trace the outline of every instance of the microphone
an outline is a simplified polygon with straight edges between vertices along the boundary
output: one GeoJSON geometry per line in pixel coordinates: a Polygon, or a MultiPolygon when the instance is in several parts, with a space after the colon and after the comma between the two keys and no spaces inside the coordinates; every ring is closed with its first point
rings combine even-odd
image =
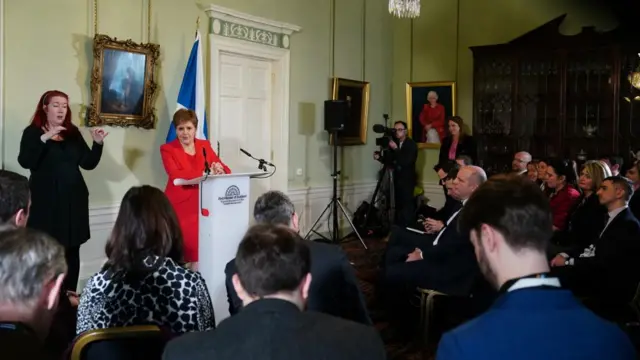
{"type": "Polygon", "coordinates": [[[247,156],[253,159],[255,159],[250,153],[245,150],[241,148],[240,147],[240,151],[246,155],[247,156]]]}
{"type": "Polygon", "coordinates": [[[387,127],[383,125],[379,124],[374,124],[373,127],[373,131],[376,133],[384,133],[386,131],[387,127]]]}
{"type": "Polygon", "coordinates": [[[259,162],[259,164],[258,168],[261,170],[266,171],[265,164],[270,166],[275,167],[275,165],[263,159],[260,159],[256,158],[250,154],[250,153],[245,150],[241,148],[240,147],[240,151],[247,156],[259,162]]]}
{"type": "Polygon", "coordinates": [[[205,174],[209,175],[210,173],[210,167],[208,162],[207,159],[206,149],[204,148],[201,150],[203,151],[204,161],[204,170],[205,174]]]}

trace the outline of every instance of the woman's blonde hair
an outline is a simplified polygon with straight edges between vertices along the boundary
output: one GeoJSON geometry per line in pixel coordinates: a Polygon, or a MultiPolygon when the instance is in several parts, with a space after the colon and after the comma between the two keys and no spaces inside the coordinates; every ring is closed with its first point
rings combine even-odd
{"type": "Polygon", "coordinates": [[[587,175],[592,179],[592,191],[597,191],[601,186],[603,181],[608,177],[612,176],[609,166],[601,161],[595,160],[593,161],[588,161],[582,166],[582,170],[586,171],[587,175]]]}

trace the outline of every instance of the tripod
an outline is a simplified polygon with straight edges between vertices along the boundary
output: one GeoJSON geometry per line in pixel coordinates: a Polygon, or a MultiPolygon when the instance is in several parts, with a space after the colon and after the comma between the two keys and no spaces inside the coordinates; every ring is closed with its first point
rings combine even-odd
{"type": "Polygon", "coordinates": [[[338,177],[341,172],[337,169],[338,151],[338,129],[332,129],[333,149],[333,170],[331,174],[333,185],[332,198],[324,210],[314,223],[305,237],[306,240],[312,232],[326,240],[333,243],[337,243],[343,240],[339,236],[339,228],[338,209],[340,209],[351,228],[361,243],[365,250],[369,250],[353,223],[341,201],[340,197],[338,197],[338,177]],[[330,236],[330,239],[315,230],[320,221],[329,210],[332,210],[329,214],[329,221],[332,225],[330,236]]]}
{"type": "MultiPolygon", "coordinates": [[[[371,219],[373,210],[376,208],[375,204],[378,197],[382,191],[384,202],[384,209],[382,213],[387,215],[387,220],[389,225],[395,222],[395,194],[393,170],[394,169],[384,164],[383,171],[376,185],[371,201],[370,206],[365,217],[365,222],[364,227],[367,228],[371,219]],[[385,193],[383,185],[387,185],[387,192],[388,196],[384,196],[385,193]]],[[[380,227],[384,227],[383,223],[380,227]]]]}

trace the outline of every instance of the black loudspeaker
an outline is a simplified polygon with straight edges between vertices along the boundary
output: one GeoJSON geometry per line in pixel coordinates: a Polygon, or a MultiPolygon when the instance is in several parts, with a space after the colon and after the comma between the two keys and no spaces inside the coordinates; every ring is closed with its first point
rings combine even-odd
{"type": "Polygon", "coordinates": [[[326,100],[324,104],[324,113],[325,115],[324,120],[325,130],[329,132],[339,131],[344,129],[349,115],[349,109],[348,102],[343,100],[326,100]]]}

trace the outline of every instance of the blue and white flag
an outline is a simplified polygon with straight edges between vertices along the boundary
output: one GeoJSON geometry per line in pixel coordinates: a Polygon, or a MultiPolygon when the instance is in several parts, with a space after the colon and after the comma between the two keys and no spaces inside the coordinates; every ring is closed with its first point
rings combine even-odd
{"type": "MultiPolygon", "coordinates": [[[[192,110],[196,113],[198,120],[198,125],[195,137],[198,139],[208,139],[207,120],[205,110],[204,66],[203,61],[200,32],[196,31],[196,36],[189,58],[183,78],[177,101],[177,107],[176,111],[180,109],[187,109],[192,110]]],[[[171,122],[166,141],[169,142],[177,138],[176,129],[171,122]]]]}

